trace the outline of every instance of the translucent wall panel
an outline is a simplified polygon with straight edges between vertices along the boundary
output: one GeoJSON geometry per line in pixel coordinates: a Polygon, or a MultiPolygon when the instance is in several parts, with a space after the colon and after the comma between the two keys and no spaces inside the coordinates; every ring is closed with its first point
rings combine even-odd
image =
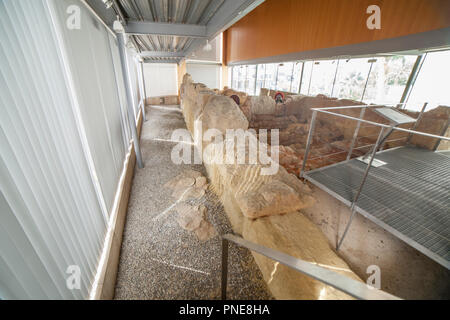
{"type": "Polygon", "coordinates": [[[117,40],[112,34],[108,33],[112,59],[114,70],[115,78],[121,110],[121,119],[123,134],[123,141],[125,149],[127,149],[130,143],[131,137],[131,130],[129,126],[128,113],[126,109],[127,107],[127,102],[125,88],[122,71],[117,40]]]}
{"type": "Polygon", "coordinates": [[[246,93],[249,95],[255,95],[256,75],[257,65],[249,65],[247,68],[247,77],[246,93]]]}
{"type": "Polygon", "coordinates": [[[333,94],[335,97],[342,98],[352,99],[357,101],[361,101],[368,75],[369,75],[370,64],[367,58],[362,58],[360,59],[356,59],[342,60],[339,62],[339,66],[334,91],[333,89],[333,94]]]}
{"type": "MultiPolygon", "coordinates": [[[[144,66],[145,82],[147,95],[153,97],[171,95],[178,95],[177,80],[177,64],[161,63],[145,63],[144,66]]],[[[204,79],[196,74],[195,77],[191,74],[193,77],[194,81],[203,83],[204,79]]]]}
{"type": "Polygon", "coordinates": [[[257,79],[256,86],[255,95],[260,95],[260,89],[263,88],[264,88],[265,70],[265,65],[263,64],[259,64],[257,67],[257,79]]]}
{"type": "MultiPolygon", "coordinates": [[[[0,292],[3,299],[77,299],[86,298],[90,290],[104,238],[106,225],[98,200],[80,136],[80,132],[74,110],[73,97],[68,85],[67,79],[51,17],[45,1],[27,0],[2,0],[0,4],[0,219],[0,292]],[[68,266],[78,266],[80,271],[80,289],[71,289],[67,286],[68,266]]],[[[109,157],[113,158],[114,150],[110,150],[109,157]]]]}
{"type": "Polygon", "coordinates": [[[138,116],[139,111],[140,95],[139,89],[138,67],[138,63],[136,59],[136,54],[135,50],[132,50],[128,49],[127,52],[128,67],[130,79],[130,85],[132,89],[133,107],[134,112],[136,121],[138,116]]]}
{"type": "Polygon", "coordinates": [[[292,78],[293,78],[294,64],[293,62],[285,62],[287,63],[279,64],[278,69],[278,71],[277,90],[290,92],[291,88],[292,78]]]}
{"type": "Polygon", "coordinates": [[[277,76],[277,74],[278,64],[266,64],[265,77],[265,88],[269,89],[276,90],[277,76]]]}
{"type": "Polygon", "coordinates": [[[320,94],[331,96],[333,87],[334,80],[336,72],[337,64],[338,66],[337,60],[325,60],[323,61],[318,61],[314,62],[313,72],[310,85],[309,94],[314,96],[320,94]]]}
{"type": "Polygon", "coordinates": [[[295,62],[294,64],[294,68],[293,77],[290,90],[288,91],[295,93],[299,93],[300,83],[301,79],[301,75],[303,66],[303,63],[301,62],[295,62]]]}
{"type": "Polygon", "coordinates": [[[368,102],[387,103],[391,104],[400,102],[403,93],[410,74],[417,58],[417,56],[393,56],[391,57],[377,57],[375,62],[373,64],[363,101],[368,102]]]}
{"type": "Polygon", "coordinates": [[[450,51],[443,51],[441,52],[428,53],[420,71],[408,100],[407,109],[419,111],[421,108],[424,102],[428,102],[427,111],[440,105],[450,106],[450,51]]]}
{"type": "MultiPolygon", "coordinates": [[[[121,120],[120,105],[108,35],[104,26],[94,18],[88,10],[76,0],[60,0],[51,2],[56,5],[59,30],[63,36],[65,46],[67,50],[69,66],[71,70],[80,107],[81,114],[89,145],[108,211],[110,213],[113,203],[114,197],[125,157],[126,151],[123,141],[121,120]],[[67,11],[68,5],[77,5],[80,9],[81,24],[79,29],[71,30],[66,27],[67,11]]],[[[136,67],[133,65],[134,59],[130,57],[130,69],[133,70],[132,75],[133,88],[138,92],[136,67]]],[[[137,93],[134,99],[138,99],[137,93]]]]}

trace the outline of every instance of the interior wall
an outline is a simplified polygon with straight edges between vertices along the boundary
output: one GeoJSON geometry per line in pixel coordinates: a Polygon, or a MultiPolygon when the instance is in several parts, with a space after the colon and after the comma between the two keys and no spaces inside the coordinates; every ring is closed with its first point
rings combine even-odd
{"type": "Polygon", "coordinates": [[[343,1],[329,0],[267,0],[243,18],[226,31],[226,63],[249,60],[292,53],[347,45],[359,43],[392,38],[450,27],[450,1],[444,0],[347,0],[343,1]],[[368,30],[366,23],[368,16],[366,10],[369,5],[378,5],[381,10],[381,30],[368,30]]]}
{"type": "Polygon", "coordinates": [[[177,67],[177,73],[178,77],[177,78],[177,82],[178,94],[180,95],[179,89],[180,89],[183,79],[183,77],[186,73],[186,63],[184,59],[177,67]]]}
{"type": "Polygon", "coordinates": [[[221,65],[208,64],[192,63],[187,63],[186,70],[192,77],[193,81],[197,83],[202,83],[211,88],[220,88],[221,84],[221,65]]]}
{"type": "Polygon", "coordinates": [[[154,63],[145,63],[144,66],[144,75],[145,81],[146,93],[148,97],[153,97],[174,95],[178,95],[177,72],[177,64],[161,63],[162,64],[154,63]]]}

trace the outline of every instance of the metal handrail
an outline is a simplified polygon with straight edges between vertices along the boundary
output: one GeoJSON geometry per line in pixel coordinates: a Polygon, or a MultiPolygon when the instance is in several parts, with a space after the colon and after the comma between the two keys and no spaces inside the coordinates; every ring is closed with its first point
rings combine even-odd
{"type": "Polygon", "coordinates": [[[222,299],[226,301],[226,296],[228,272],[228,243],[232,242],[240,246],[263,255],[325,284],[333,287],[357,299],[370,300],[400,300],[400,298],[343,275],[312,263],[291,256],[281,252],[246,240],[240,237],[230,234],[222,235],[222,277],[221,281],[222,287],[222,299]]]}
{"type": "MultiPolygon", "coordinates": [[[[347,158],[347,162],[351,159],[355,142],[360,128],[360,123],[367,123],[381,128],[377,141],[371,151],[371,156],[356,194],[351,204],[351,215],[343,234],[337,245],[336,250],[339,250],[351,224],[356,211],[356,205],[365,183],[377,150],[382,146],[383,142],[382,134],[387,127],[392,132],[395,130],[401,131],[409,133],[408,142],[411,138],[411,136],[415,134],[438,139],[435,145],[435,150],[441,140],[450,141],[450,137],[443,136],[448,128],[450,122],[449,118],[442,135],[436,135],[398,127],[393,125],[387,125],[363,119],[364,111],[367,108],[383,106],[389,106],[389,104],[383,105],[365,105],[336,107],[316,108],[312,108],[313,112],[304,156],[300,174],[300,178],[305,178],[305,170],[313,135],[314,134],[315,124],[318,112],[329,114],[339,117],[354,120],[358,122],[354,133],[350,149],[347,158]],[[329,111],[327,110],[346,109],[355,109],[358,108],[362,108],[359,118],[329,111]]],[[[422,117],[428,103],[425,103],[415,124],[414,129],[417,127],[417,123],[422,117]]]]}

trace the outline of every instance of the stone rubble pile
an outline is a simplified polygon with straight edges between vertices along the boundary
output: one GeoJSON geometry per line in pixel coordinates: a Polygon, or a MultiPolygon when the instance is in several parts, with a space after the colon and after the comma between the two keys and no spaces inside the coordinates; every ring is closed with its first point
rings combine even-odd
{"type": "Polygon", "coordinates": [[[195,205],[187,202],[191,200],[197,200],[203,197],[208,187],[207,179],[200,172],[193,170],[186,170],[181,174],[167,182],[164,187],[172,190],[172,195],[176,200],[176,207],[177,215],[176,220],[181,228],[194,233],[200,241],[206,241],[217,235],[217,233],[214,227],[206,218],[207,208],[203,205],[195,205]]]}

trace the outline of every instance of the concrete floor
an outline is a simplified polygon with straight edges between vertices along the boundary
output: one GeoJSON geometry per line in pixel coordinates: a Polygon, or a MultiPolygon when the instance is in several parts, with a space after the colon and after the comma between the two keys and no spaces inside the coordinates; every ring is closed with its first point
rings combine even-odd
{"type": "MultiPolygon", "coordinates": [[[[180,109],[176,106],[146,106],[147,120],[144,124],[141,139],[141,147],[145,164],[145,169],[136,169],[130,197],[127,218],[125,226],[115,293],[115,299],[220,299],[221,239],[217,236],[205,242],[198,240],[194,233],[182,229],[175,220],[177,212],[173,206],[175,200],[171,195],[171,191],[163,187],[166,182],[188,169],[200,171],[206,176],[205,168],[201,165],[175,165],[170,158],[171,151],[175,143],[170,140],[173,130],[186,128],[180,109]]],[[[271,299],[272,297],[250,252],[245,249],[230,245],[228,295],[228,299],[271,299]]],[[[208,208],[207,219],[215,228],[218,234],[232,233],[232,229],[223,208],[215,194],[208,190],[205,196],[200,199],[190,201],[196,204],[203,204],[208,208]]]]}

